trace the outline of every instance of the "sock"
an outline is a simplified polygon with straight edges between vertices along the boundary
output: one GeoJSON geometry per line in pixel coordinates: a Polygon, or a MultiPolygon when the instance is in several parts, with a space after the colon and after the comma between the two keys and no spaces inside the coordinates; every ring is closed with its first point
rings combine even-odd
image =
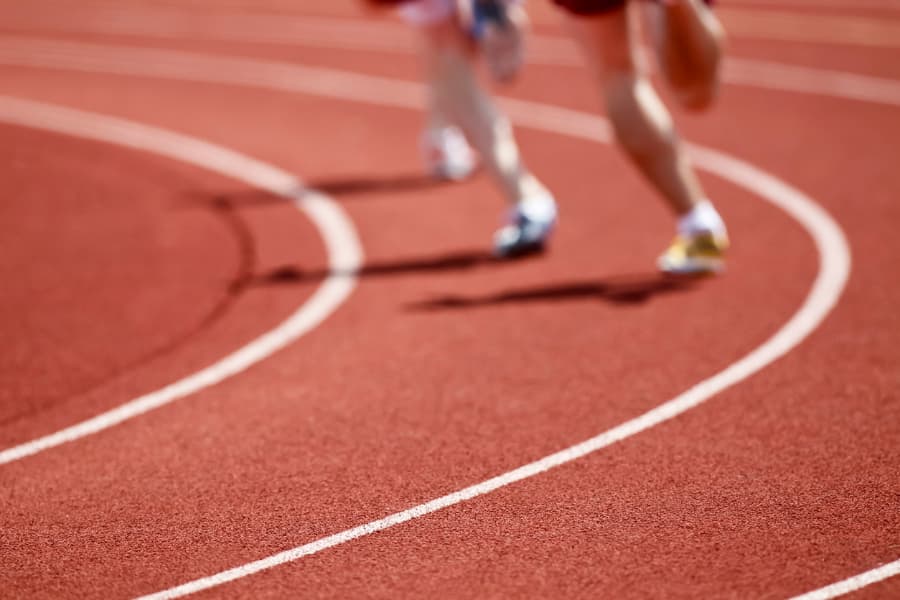
{"type": "Polygon", "coordinates": [[[709,232],[715,234],[726,234],[725,224],[712,204],[709,200],[703,200],[695,205],[692,210],[680,217],[678,221],[677,228],[680,235],[692,235],[705,232],[709,232]]]}
{"type": "Polygon", "coordinates": [[[533,177],[529,177],[528,181],[530,185],[529,193],[522,197],[515,206],[514,211],[533,221],[544,223],[553,222],[557,216],[557,209],[555,201],[552,195],[533,177]]]}

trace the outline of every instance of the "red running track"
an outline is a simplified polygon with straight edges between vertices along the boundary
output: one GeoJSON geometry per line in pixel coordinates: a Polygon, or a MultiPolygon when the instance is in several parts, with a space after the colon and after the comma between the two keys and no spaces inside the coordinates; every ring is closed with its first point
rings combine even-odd
{"type": "MultiPolygon", "coordinates": [[[[526,128],[518,133],[527,159],[562,199],[563,221],[553,251],[539,259],[500,265],[485,260],[485,246],[502,206],[483,178],[453,186],[427,184],[416,173],[417,112],[242,86],[11,65],[2,67],[0,93],[126,118],[209,140],[294,172],[335,197],[355,223],[367,257],[358,288],[345,304],[316,330],[237,377],[107,431],[0,467],[0,590],[8,597],[129,597],[159,591],[295,547],[466,487],[592,436],[657,406],[756,348],[796,312],[817,273],[817,251],[799,224],[746,190],[712,176],[704,180],[725,214],[737,244],[726,277],[682,286],[665,284],[648,269],[672,227],[650,192],[611,148],[526,128]]],[[[215,597],[789,597],[900,559],[900,425],[897,256],[897,107],[745,87],[729,87],[713,115],[681,119],[689,139],[736,155],[810,193],[840,224],[854,253],[853,273],[839,304],[809,339],[773,365],[680,418],[548,473],[391,529],[205,592],[215,597]]],[[[309,298],[325,272],[326,250],[311,223],[284,200],[198,168],[134,150],[6,125],[0,150],[6,200],[1,204],[4,350],[0,363],[0,445],[6,448],[64,428],[194,372],[269,330],[309,298]]],[[[41,30],[39,24],[8,29],[3,39],[49,38],[116,46],[160,47],[322,66],[415,80],[411,54],[41,30]]],[[[591,112],[596,102],[580,70],[535,65],[510,96],[591,112]]],[[[832,66],[833,47],[796,46],[795,65],[846,69],[865,61],[868,74],[891,78],[896,50],[853,47],[844,65],[832,66]]],[[[261,10],[354,17],[348,2],[298,8],[273,1],[261,10]]],[[[897,597],[897,578],[867,587],[860,597],[897,597]]],[[[56,7],[74,23],[92,18],[92,8],[71,2],[56,7]]],[[[754,41],[737,41],[742,58],[774,58],[754,41]]],[[[213,3],[191,2],[197,15],[214,17],[213,3]]],[[[158,9],[166,2],[133,2],[119,6],[158,9]]]]}

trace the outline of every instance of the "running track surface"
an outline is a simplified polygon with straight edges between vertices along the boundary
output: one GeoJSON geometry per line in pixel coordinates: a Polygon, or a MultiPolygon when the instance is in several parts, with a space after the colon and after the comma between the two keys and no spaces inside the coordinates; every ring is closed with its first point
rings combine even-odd
{"type": "MultiPolygon", "coordinates": [[[[729,223],[736,246],[725,277],[677,285],[655,276],[651,265],[672,225],[652,193],[613,149],[588,140],[522,127],[518,133],[525,157],[561,199],[562,223],[551,253],[533,260],[497,265],[485,253],[502,204],[484,177],[454,185],[436,185],[419,176],[416,143],[421,117],[416,110],[355,100],[184,76],[113,73],[109,65],[136,48],[172,49],[202,57],[238,57],[416,81],[414,53],[377,47],[378,28],[398,26],[361,17],[353,2],[69,1],[0,2],[0,94],[111,116],[201,139],[279,167],[335,199],[355,226],[366,257],[354,293],[316,328],[238,375],[95,435],[0,465],[0,597],[131,597],[165,590],[288,550],[465,488],[587,439],[658,406],[745,356],[793,317],[817,276],[819,254],[802,225],[748,189],[706,173],[703,180],[729,223]],[[354,47],[329,48],[323,43],[249,41],[233,28],[205,37],[211,22],[236,16],[358,27],[354,47]],[[177,35],[121,29],[131,14],[178,19],[177,35]],[[73,58],[103,63],[89,70],[72,65],[73,58]]],[[[839,223],[853,253],[852,273],[838,303],[811,335],[781,359],[686,414],[559,468],[412,521],[202,592],[211,597],[791,597],[900,559],[900,336],[898,262],[900,108],[895,104],[729,84],[717,109],[704,117],[677,115],[687,138],[741,159],[807,193],[839,223]]],[[[201,370],[271,330],[314,296],[328,275],[328,254],[315,225],[285,197],[153,152],[12,124],[0,124],[3,351],[0,355],[0,448],[10,448],[69,427],[201,370]]],[[[884,81],[900,78],[897,46],[767,38],[765,29],[732,40],[734,58],[861,74],[884,81]]],[[[535,63],[506,96],[593,114],[597,102],[581,69],[535,63]]],[[[900,28],[896,2],[830,2],[826,13],[900,28]]],[[[734,1],[722,7],[739,32],[760,13],[810,14],[809,4],[734,1]]],[[[855,592],[861,598],[900,598],[900,577],[855,592]]],[[[561,37],[549,11],[536,10],[541,36],[561,37]]]]}

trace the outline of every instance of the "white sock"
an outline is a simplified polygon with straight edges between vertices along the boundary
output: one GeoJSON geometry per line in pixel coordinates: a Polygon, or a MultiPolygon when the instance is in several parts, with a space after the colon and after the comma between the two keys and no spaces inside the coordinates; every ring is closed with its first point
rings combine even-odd
{"type": "Polygon", "coordinates": [[[677,226],[678,232],[683,235],[692,235],[700,233],[709,232],[715,234],[726,234],[726,229],[725,224],[712,204],[709,200],[703,200],[695,205],[692,210],[679,218],[677,226]]]}
{"type": "Polygon", "coordinates": [[[527,183],[531,184],[529,187],[529,193],[519,200],[515,207],[515,211],[525,216],[531,220],[541,222],[551,222],[555,220],[557,216],[557,207],[553,196],[533,177],[529,176],[527,183]]]}

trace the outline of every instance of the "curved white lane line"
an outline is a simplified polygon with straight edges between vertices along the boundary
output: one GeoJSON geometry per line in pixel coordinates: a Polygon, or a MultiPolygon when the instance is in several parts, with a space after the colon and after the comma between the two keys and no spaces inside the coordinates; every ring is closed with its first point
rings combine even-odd
{"type": "Polygon", "coordinates": [[[900,81],[853,73],[763,61],[733,58],[726,61],[722,79],[729,83],[763,88],[847,99],[896,106],[900,106],[900,81]]]}
{"type": "MultiPolygon", "coordinates": [[[[722,80],[728,84],[900,106],[900,81],[867,75],[764,61],[728,57],[725,63],[722,80]]],[[[244,23],[236,36],[247,41],[286,43],[292,40],[296,45],[354,50],[373,50],[409,53],[415,49],[415,38],[410,35],[409,28],[395,25],[347,23],[346,19],[304,19],[298,28],[293,28],[279,37],[276,30],[266,29],[256,33],[244,23]]],[[[582,66],[582,62],[571,40],[554,36],[534,35],[530,38],[529,63],[554,66],[582,66]]],[[[0,55],[10,54],[13,61],[24,54],[43,49],[66,53],[69,46],[74,51],[104,46],[75,42],[61,42],[49,39],[5,34],[0,39],[0,55]]],[[[150,31],[130,33],[178,39],[177,29],[165,29],[157,34],[150,31]]],[[[213,37],[213,30],[204,30],[204,35],[213,37]]]]}
{"type": "MultiPolygon", "coordinates": [[[[485,481],[419,505],[272,556],[152,594],[144,599],[174,598],[215,587],[438,511],[583,457],[681,415],[766,367],[802,342],[824,320],[839,299],[850,272],[850,249],[840,228],[822,208],[802,192],[747,163],[714,150],[694,146],[690,148],[698,167],[757,193],[798,220],[814,240],[819,256],[819,270],[813,285],[800,310],[767,342],[724,370],[652,410],[581,443],[485,481]]],[[[254,86],[385,106],[417,109],[425,93],[419,84],[329,69],[238,59],[222,59],[178,53],[115,48],[115,57],[95,55],[90,57],[59,56],[54,66],[110,73],[143,75],[254,86]]],[[[503,102],[513,120],[520,126],[592,141],[609,142],[609,125],[604,119],[588,114],[527,101],[507,99],[503,102]]]]}
{"type": "Polygon", "coordinates": [[[581,443],[483,482],[383,518],[335,534],[278,554],[147,596],[143,600],[180,597],[223,584],[321,551],[429,514],[539,474],[597,451],[678,416],[698,406],[715,395],[747,378],[779,358],[796,346],[818,326],[838,300],[849,273],[849,252],[841,231],[830,217],[811,200],[800,192],[747,164],[716,152],[695,148],[695,157],[699,165],[736,183],[755,190],[799,220],[814,239],[820,254],[819,274],[801,309],[768,341],[734,364],[675,398],[644,414],[581,443]]]}
{"type": "Polygon", "coordinates": [[[829,600],[861,589],[892,577],[900,575],[900,560],[898,560],[847,579],[811,592],[791,598],[790,600],[829,600]]]}
{"type": "Polygon", "coordinates": [[[820,255],[819,274],[801,309],[767,342],[724,370],[656,408],[581,443],[480,483],[374,521],[319,539],[284,552],[153,594],[142,596],[140,600],[158,600],[181,597],[224,584],[389,528],[488,493],[570,462],[642,432],[685,413],[764,368],[798,345],[822,322],[838,300],[848,277],[850,265],[849,250],[841,230],[826,212],[801,192],[745,163],[713,151],[694,148],[697,163],[705,169],[758,192],[797,219],[812,236],[820,255]]]}
{"type": "MultiPolygon", "coordinates": [[[[386,51],[396,51],[412,47],[415,37],[410,28],[401,23],[355,16],[333,17],[236,11],[209,13],[174,8],[94,7],[82,11],[78,16],[52,10],[36,10],[32,7],[4,9],[4,25],[9,28],[50,32],[128,35],[172,39],[211,40],[302,46],[313,45],[336,48],[358,48],[361,41],[386,51]]],[[[848,45],[854,47],[897,47],[897,19],[890,16],[873,17],[862,14],[832,15],[808,12],[785,11],[783,5],[776,10],[750,10],[738,7],[723,7],[717,11],[732,38],[787,40],[802,43],[848,45]]],[[[559,19],[554,19],[546,24],[558,25],[559,19]]],[[[534,41],[545,36],[534,35],[529,39],[534,41]]],[[[534,15],[540,21],[542,16],[534,15]]]]}
{"type": "Polygon", "coordinates": [[[225,380],[273,354],[320,324],[349,296],[356,284],[355,273],[362,263],[363,254],[352,223],[340,207],[324,195],[304,190],[297,179],[275,167],[198,139],[125,120],[47,104],[0,96],[0,121],[106,142],[150,152],[197,166],[293,200],[296,207],[310,218],[325,242],[330,266],[334,274],[328,277],[308,300],[286,320],[275,328],[207,368],[154,392],[147,394],[88,420],[49,435],[0,451],[0,466],[48,449],[101,431],[225,380]]]}

